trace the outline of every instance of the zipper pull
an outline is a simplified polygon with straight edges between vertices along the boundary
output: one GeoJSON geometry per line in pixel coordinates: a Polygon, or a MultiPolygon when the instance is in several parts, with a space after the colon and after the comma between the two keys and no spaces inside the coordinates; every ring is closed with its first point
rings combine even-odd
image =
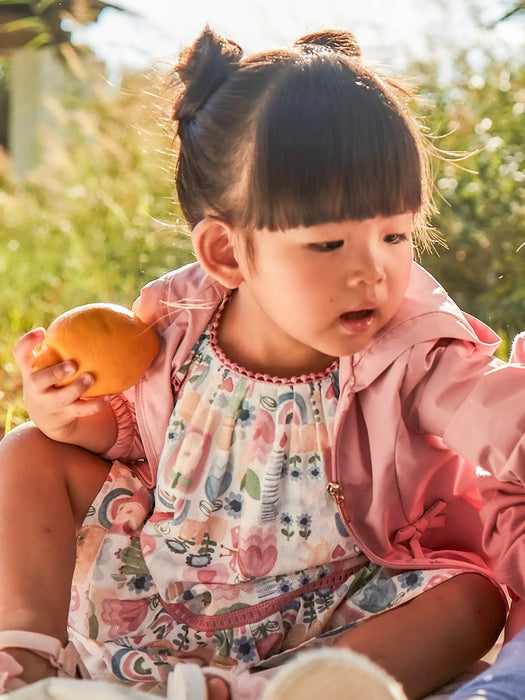
{"type": "Polygon", "coordinates": [[[337,504],[339,504],[342,502],[343,498],[342,490],[340,485],[334,482],[327,483],[327,490],[330,495],[337,504]]]}

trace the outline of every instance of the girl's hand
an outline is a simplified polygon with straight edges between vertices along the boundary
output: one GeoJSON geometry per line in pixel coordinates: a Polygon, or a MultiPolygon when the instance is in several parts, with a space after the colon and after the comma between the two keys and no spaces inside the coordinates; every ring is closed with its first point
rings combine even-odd
{"type": "Polygon", "coordinates": [[[22,336],[15,346],[14,357],[21,371],[22,377],[24,396],[28,413],[39,429],[49,437],[57,441],[69,443],[73,442],[79,419],[97,414],[107,407],[107,401],[105,397],[85,399],[80,396],[93,383],[94,379],[91,374],[84,374],[63,388],[54,385],[76,372],[76,364],[71,361],[62,362],[33,373],[32,368],[33,351],[45,339],[45,329],[37,328],[22,336]]]}

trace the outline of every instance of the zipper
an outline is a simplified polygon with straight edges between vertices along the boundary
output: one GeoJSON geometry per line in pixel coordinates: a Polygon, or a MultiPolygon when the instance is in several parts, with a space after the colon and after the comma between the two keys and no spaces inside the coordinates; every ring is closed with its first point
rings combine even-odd
{"type": "MultiPolygon", "coordinates": [[[[349,381],[345,382],[345,391],[344,396],[341,385],[339,388],[340,393],[338,402],[339,404],[334,427],[334,440],[332,448],[330,471],[331,472],[328,476],[329,481],[326,487],[326,490],[337,506],[343,521],[347,527],[347,519],[343,514],[341,506],[344,500],[343,490],[340,484],[335,481],[337,478],[337,465],[338,447],[340,439],[341,427],[343,420],[344,410],[347,410],[350,402],[349,396],[352,392],[347,389],[349,381]],[[340,404],[345,403],[344,407],[340,404]]],[[[351,369],[353,381],[353,365],[351,369]]]]}
{"type": "Polygon", "coordinates": [[[337,479],[337,468],[338,448],[340,440],[341,427],[343,422],[344,412],[347,410],[350,403],[350,395],[354,394],[348,387],[349,384],[355,382],[353,362],[350,369],[351,375],[344,386],[345,391],[343,395],[343,388],[340,384],[339,391],[340,391],[334,429],[334,440],[332,448],[330,471],[331,473],[327,475],[329,480],[326,489],[329,494],[338,507],[344,524],[347,519],[344,515],[340,507],[344,500],[343,491],[341,485],[334,479],[337,479]]]}
{"type": "Polygon", "coordinates": [[[342,489],[340,485],[334,482],[331,482],[327,484],[326,490],[335,502],[339,505],[343,500],[342,489]]]}

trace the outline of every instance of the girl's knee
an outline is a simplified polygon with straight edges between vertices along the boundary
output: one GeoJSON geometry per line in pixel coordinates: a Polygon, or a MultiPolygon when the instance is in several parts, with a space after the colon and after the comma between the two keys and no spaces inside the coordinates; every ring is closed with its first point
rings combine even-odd
{"type": "Polygon", "coordinates": [[[43,468],[50,462],[55,470],[59,470],[61,465],[66,469],[70,468],[72,464],[81,466],[84,462],[91,466],[93,462],[106,462],[101,457],[75,445],[58,442],[48,437],[33,423],[28,421],[9,432],[0,443],[0,464],[15,460],[19,469],[37,462],[43,468]]]}
{"type": "Polygon", "coordinates": [[[37,428],[35,424],[27,422],[10,431],[0,443],[0,476],[4,482],[8,481],[12,490],[27,488],[30,483],[46,483],[47,487],[57,493],[65,493],[70,502],[77,525],[81,522],[89,506],[104,483],[111,466],[107,460],[78,446],[57,442],[49,438],[37,428]]]}
{"type": "Polygon", "coordinates": [[[6,465],[15,460],[21,467],[34,457],[38,456],[42,457],[49,448],[50,440],[31,422],[27,422],[18,426],[5,435],[0,442],[0,465],[6,465]]]}
{"type": "Polygon", "coordinates": [[[36,441],[40,442],[50,441],[40,429],[31,421],[27,421],[11,429],[3,438],[0,445],[4,445],[13,442],[17,443],[21,440],[28,441],[36,441]]]}
{"type": "Polygon", "coordinates": [[[458,595],[457,605],[463,609],[467,624],[472,625],[477,631],[480,644],[488,649],[494,644],[504,625],[507,612],[507,608],[502,593],[491,580],[480,574],[471,573],[457,576],[454,580],[458,595]]]}
{"type": "Polygon", "coordinates": [[[62,469],[66,470],[69,462],[75,452],[79,453],[80,460],[80,448],[57,442],[49,438],[32,422],[26,422],[9,432],[0,443],[0,470],[5,472],[12,464],[17,470],[27,469],[32,470],[37,467],[40,472],[49,466],[58,474],[62,469]]]}

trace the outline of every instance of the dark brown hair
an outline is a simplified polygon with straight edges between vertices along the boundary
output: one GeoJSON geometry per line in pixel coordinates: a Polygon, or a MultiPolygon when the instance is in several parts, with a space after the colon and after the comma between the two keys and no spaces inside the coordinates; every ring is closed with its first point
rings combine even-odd
{"type": "Polygon", "coordinates": [[[408,106],[413,94],[392,78],[377,74],[363,65],[358,44],[349,32],[327,31],[302,37],[290,50],[268,52],[243,58],[241,47],[206,28],[193,45],[182,54],[173,74],[178,91],[172,118],[178,123],[179,148],[176,183],[181,208],[192,228],[206,215],[213,215],[248,233],[256,229],[280,230],[292,227],[416,212],[419,232],[424,231],[430,208],[430,179],[425,138],[408,106]]]}

